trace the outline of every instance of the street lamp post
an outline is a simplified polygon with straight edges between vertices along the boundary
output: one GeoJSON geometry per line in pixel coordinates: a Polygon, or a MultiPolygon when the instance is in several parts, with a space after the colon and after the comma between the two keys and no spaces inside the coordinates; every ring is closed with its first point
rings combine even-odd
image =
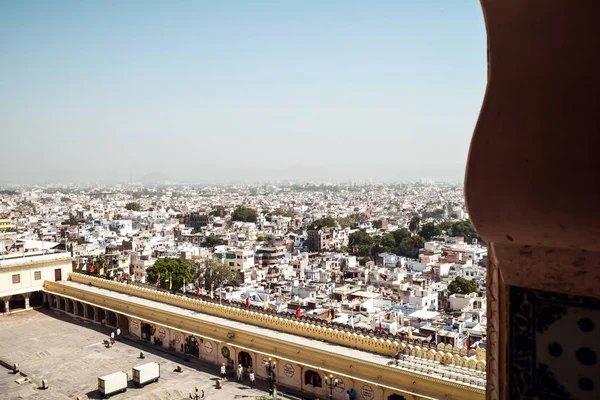
{"type": "Polygon", "coordinates": [[[267,361],[267,359],[263,359],[263,365],[266,369],[267,374],[269,382],[269,395],[273,395],[273,388],[275,377],[274,371],[276,366],[276,361],[271,359],[270,356],[267,361]]]}
{"type": "Polygon", "coordinates": [[[335,379],[331,373],[329,377],[325,376],[325,381],[326,385],[329,389],[329,400],[333,400],[333,389],[339,385],[341,381],[340,379],[336,378],[335,379]]]}

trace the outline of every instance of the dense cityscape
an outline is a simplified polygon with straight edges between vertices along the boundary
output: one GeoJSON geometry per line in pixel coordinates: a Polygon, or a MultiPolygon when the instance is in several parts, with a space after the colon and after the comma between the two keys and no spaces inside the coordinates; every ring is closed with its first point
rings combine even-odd
{"type": "MultiPolygon", "coordinates": [[[[422,181],[402,184],[277,184],[222,186],[146,185],[131,183],[122,185],[86,187],[62,185],[4,187],[0,192],[0,260],[68,253],[73,273],[228,305],[266,312],[288,318],[325,324],[343,330],[442,350],[439,360],[431,354],[431,364],[465,367],[472,361],[474,386],[485,386],[486,310],[485,290],[487,249],[468,219],[461,184],[422,181]],[[466,356],[465,361],[451,357],[453,353],[466,356]]],[[[3,297],[2,312],[29,308],[31,299],[16,295],[3,297]]],[[[409,349],[393,356],[390,362],[398,367],[410,362],[409,357],[429,359],[425,351],[422,356],[409,349]]],[[[459,372],[453,379],[463,381],[466,375],[459,372]]]]}

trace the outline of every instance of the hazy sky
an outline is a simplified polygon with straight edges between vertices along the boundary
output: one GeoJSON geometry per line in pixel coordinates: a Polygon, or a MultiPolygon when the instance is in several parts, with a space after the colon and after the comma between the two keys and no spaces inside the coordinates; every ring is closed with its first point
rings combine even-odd
{"type": "Polygon", "coordinates": [[[0,1],[0,182],[20,182],[117,180],[128,181],[131,170],[135,179],[156,171],[179,181],[205,181],[241,179],[314,179],[320,176],[333,179],[462,179],[469,143],[484,94],[486,75],[486,38],[482,13],[477,0],[437,0],[193,1],[31,1],[0,1]]]}

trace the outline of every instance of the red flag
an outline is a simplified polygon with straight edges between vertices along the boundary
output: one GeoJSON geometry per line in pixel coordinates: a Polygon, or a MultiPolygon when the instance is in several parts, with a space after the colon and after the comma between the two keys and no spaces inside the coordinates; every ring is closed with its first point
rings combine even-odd
{"type": "Polygon", "coordinates": [[[380,316],[379,321],[379,333],[382,334],[383,332],[383,328],[381,318],[380,316]]]}
{"type": "Polygon", "coordinates": [[[121,275],[121,280],[124,280],[125,279],[125,275],[123,271],[121,275]]]}
{"type": "Polygon", "coordinates": [[[246,299],[246,303],[245,301],[246,307],[248,307],[250,306],[250,300],[249,295],[246,299]]]}
{"type": "Polygon", "coordinates": [[[296,316],[299,317],[301,316],[301,309],[299,305],[295,313],[296,316]]]}
{"type": "Polygon", "coordinates": [[[465,341],[467,352],[470,348],[470,338],[468,334],[467,336],[466,343],[465,341]]]}
{"type": "Polygon", "coordinates": [[[201,290],[200,287],[198,287],[196,293],[196,295],[200,296],[199,295],[201,294],[201,290]]]}
{"type": "Polygon", "coordinates": [[[94,273],[95,269],[93,263],[90,269],[90,273],[94,273]]]}
{"type": "Polygon", "coordinates": [[[158,278],[157,281],[157,288],[160,288],[160,278],[158,278]]]}

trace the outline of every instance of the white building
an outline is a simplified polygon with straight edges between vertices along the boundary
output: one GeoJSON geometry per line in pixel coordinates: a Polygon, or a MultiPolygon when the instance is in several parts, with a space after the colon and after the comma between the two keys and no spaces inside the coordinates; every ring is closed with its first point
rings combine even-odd
{"type": "Polygon", "coordinates": [[[0,300],[0,312],[6,313],[19,309],[26,309],[43,305],[43,297],[42,293],[44,280],[57,281],[66,280],[72,271],[72,259],[69,252],[57,252],[51,251],[35,251],[17,254],[13,253],[8,255],[0,256],[0,300]]]}

